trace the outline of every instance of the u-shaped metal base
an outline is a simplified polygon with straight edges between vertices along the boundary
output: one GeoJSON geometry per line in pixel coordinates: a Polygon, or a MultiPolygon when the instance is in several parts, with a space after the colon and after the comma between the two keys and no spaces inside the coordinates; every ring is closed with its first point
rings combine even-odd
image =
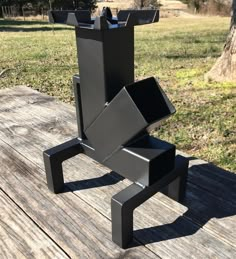
{"type": "MultiPolygon", "coordinates": [[[[112,197],[111,204],[112,226],[112,240],[118,245],[123,248],[127,248],[133,237],[133,210],[155,194],[160,191],[176,201],[180,201],[183,200],[185,194],[188,168],[188,159],[178,155],[175,160],[175,168],[155,183],[147,187],[144,187],[136,183],[132,184],[117,194],[112,197]]],[[[76,138],[43,152],[48,188],[55,193],[59,193],[63,191],[64,185],[62,162],[81,153],[87,153],[80,139],[76,138]]]]}
{"type": "Polygon", "coordinates": [[[81,144],[80,140],[76,138],[57,146],[47,150],[43,152],[44,163],[45,167],[47,182],[48,188],[54,193],[59,193],[63,191],[64,185],[64,180],[63,173],[62,162],[77,155],[84,152],[81,144]]]}
{"type": "Polygon", "coordinates": [[[153,185],[147,187],[143,187],[135,183],[129,186],[128,187],[112,197],[111,204],[112,226],[112,240],[122,248],[127,248],[133,237],[133,211],[139,206],[155,194],[160,191],[165,187],[168,187],[164,193],[168,196],[177,201],[182,201],[184,198],[186,188],[186,184],[188,167],[188,160],[181,156],[177,156],[175,169],[153,185]]]}

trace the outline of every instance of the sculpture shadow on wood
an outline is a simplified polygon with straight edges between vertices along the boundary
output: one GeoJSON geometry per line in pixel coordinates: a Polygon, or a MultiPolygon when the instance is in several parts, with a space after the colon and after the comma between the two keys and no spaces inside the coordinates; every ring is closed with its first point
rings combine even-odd
{"type": "MultiPolygon", "coordinates": [[[[172,222],[162,225],[155,225],[151,227],[140,229],[134,231],[134,240],[129,247],[134,247],[145,244],[144,245],[183,237],[193,235],[198,231],[212,219],[221,219],[236,215],[236,192],[234,191],[236,179],[236,175],[232,173],[217,167],[209,163],[192,165],[189,169],[189,175],[187,187],[186,197],[182,203],[188,210],[178,217],[172,222]]],[[[100,177],[66,183],[64,191],[65,192],[77,191],[105,186],[113,185],[125,179],[113,171],[100,177]]],[[[172,209],[172,213],[177,215],[182,213],[182,211],[174,212],[172,209]]],[[[198,161],[193,156],[188,159],[198,161]]],[[[168,205],[171,210],[172,203],[168,205]]],[[[214,231],[220,231],[220,227],[214,231]]],[[[164,201],[160,201],[161,204],[164,201]]]]}
{"type": "Polygon", "coordinates": [[[111,172],[104,175],[96,178],[92,178],[84,180],[71,182],[65,184],[65,188],[63,192],[67,192],[83,190],[88,189],[96,188],[104,186],[113,185],[121,181],[125,178],[116,173],[112,171],[111,172]]]}
{"type": "MultiPolygon", "coordinates": [[[[193,235],[207,224],[211,220],[224,219],[222,218],[231,217],[236,215],[236,194],[235,190],[236,175],[234,174],[219,168],[211,164],[207,163],[208,164],[194,165],[189,168],[189,180],[187,186],[186,197],[182,204],[187,207],[187,211],[182,215],[176,218],[173,222],[163,225],[154,226],[142,229],[134,230],[134,238],[142,242],[143,245],[193,235]]],[[[220,232],[223,236],[224,231],[230,234],[229,232],[234,233],[232,226],[224,224],[224,227],[220,222],[217,228],[217,222],[213,222],[215,227],[213,231],[218,235],[220,232]]],[[[131,246],[137,246],[134,242],[131,246]]]]}

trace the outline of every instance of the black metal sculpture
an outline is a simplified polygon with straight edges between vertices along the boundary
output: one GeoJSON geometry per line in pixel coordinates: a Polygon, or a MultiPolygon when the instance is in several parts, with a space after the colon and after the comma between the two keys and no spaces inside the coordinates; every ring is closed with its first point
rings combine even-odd
{"type": "Polygon", "coordinates": [[[79,65],[80,75],[73,76],[79,136],[77,138],[45,151],[44,158],[48,187],[52,192],[57,193],[63,191],[64,184],[62,162],[78,154],[83,153],[101,163],[130,180],[134,183],[119,193],[112,197],[111,203],[112,225],[112,240],[123,248],[126,248],[132,239],[133,229],[133,210],[157,192],[162,191],[170,197],[178,201],[182,200],[185,193],[188,164],[188,160],[183,157],[175,155],[175,146],[159,139],[153,137],[148,134],[148,129],[152,126],[158,124],[164,119],[174,113],[175,109],[155,79],[151,77],[134,83],[134,26],[156,22],[159,20],[159,10],[128,10],[119,12],[117,18],[101,16],[92,19],[88,11],[53,11],[49,12],[50,21],[54,23],[64,23],[75,26],[79,65]]]}

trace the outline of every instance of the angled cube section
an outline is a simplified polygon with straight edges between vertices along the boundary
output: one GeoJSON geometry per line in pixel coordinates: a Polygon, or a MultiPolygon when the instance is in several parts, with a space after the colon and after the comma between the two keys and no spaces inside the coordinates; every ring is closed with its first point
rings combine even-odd
{"type": "Polygon", "coordinates": [[[174,169],[175,163],[175,146],[169,143],[147,135],[139,139],[135,142],[119,150],[110,157],[104,164],[114,171],[134,182],[138,182],[145,186],[150,186],[169,172],[174,169]]]}
{"type": "Polygon", "coordinates": [[[99,157],[104,162],[127,143],[141,132],[154,123],[158,123],[176,111],[154,78],[149,78],[124,87],[114,98],[92,124],[85,130],[85,134],[91,143],[99,157]]]}

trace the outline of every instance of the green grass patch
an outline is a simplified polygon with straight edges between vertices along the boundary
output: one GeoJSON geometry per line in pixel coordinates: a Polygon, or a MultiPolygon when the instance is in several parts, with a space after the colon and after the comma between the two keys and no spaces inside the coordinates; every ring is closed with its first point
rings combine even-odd
{"type": "MultiPolygon", "coordinates": [[[[159,129],[152,134],[176,144],[177,148],[192,155],[212,162],[219,166],[236,172],[236,121],[235,117],[236,111],[236,84],[230,83],[216,83],[204,81],[204,75],[212,66],[221,53],[229,28],[229,18],[216,17],[204,18],[174,18],[162,19],[159,23],[135,28],[135,56],[136,78],[143,78],[151,76],[157,77],[165,90],[177,109],[177,113],[173,116],[159,129]]],[[[11,87],[17,85],[26,85],[45,93],[56,97],[64,102],[73,103],[71,84],[72,76],[78,72],[75,39],[73,28],[60,25],[52,26],[45,22],[13,21],[0,20],[0,71],[8,69],[0,79],[0,88],[11,87]]]]}

